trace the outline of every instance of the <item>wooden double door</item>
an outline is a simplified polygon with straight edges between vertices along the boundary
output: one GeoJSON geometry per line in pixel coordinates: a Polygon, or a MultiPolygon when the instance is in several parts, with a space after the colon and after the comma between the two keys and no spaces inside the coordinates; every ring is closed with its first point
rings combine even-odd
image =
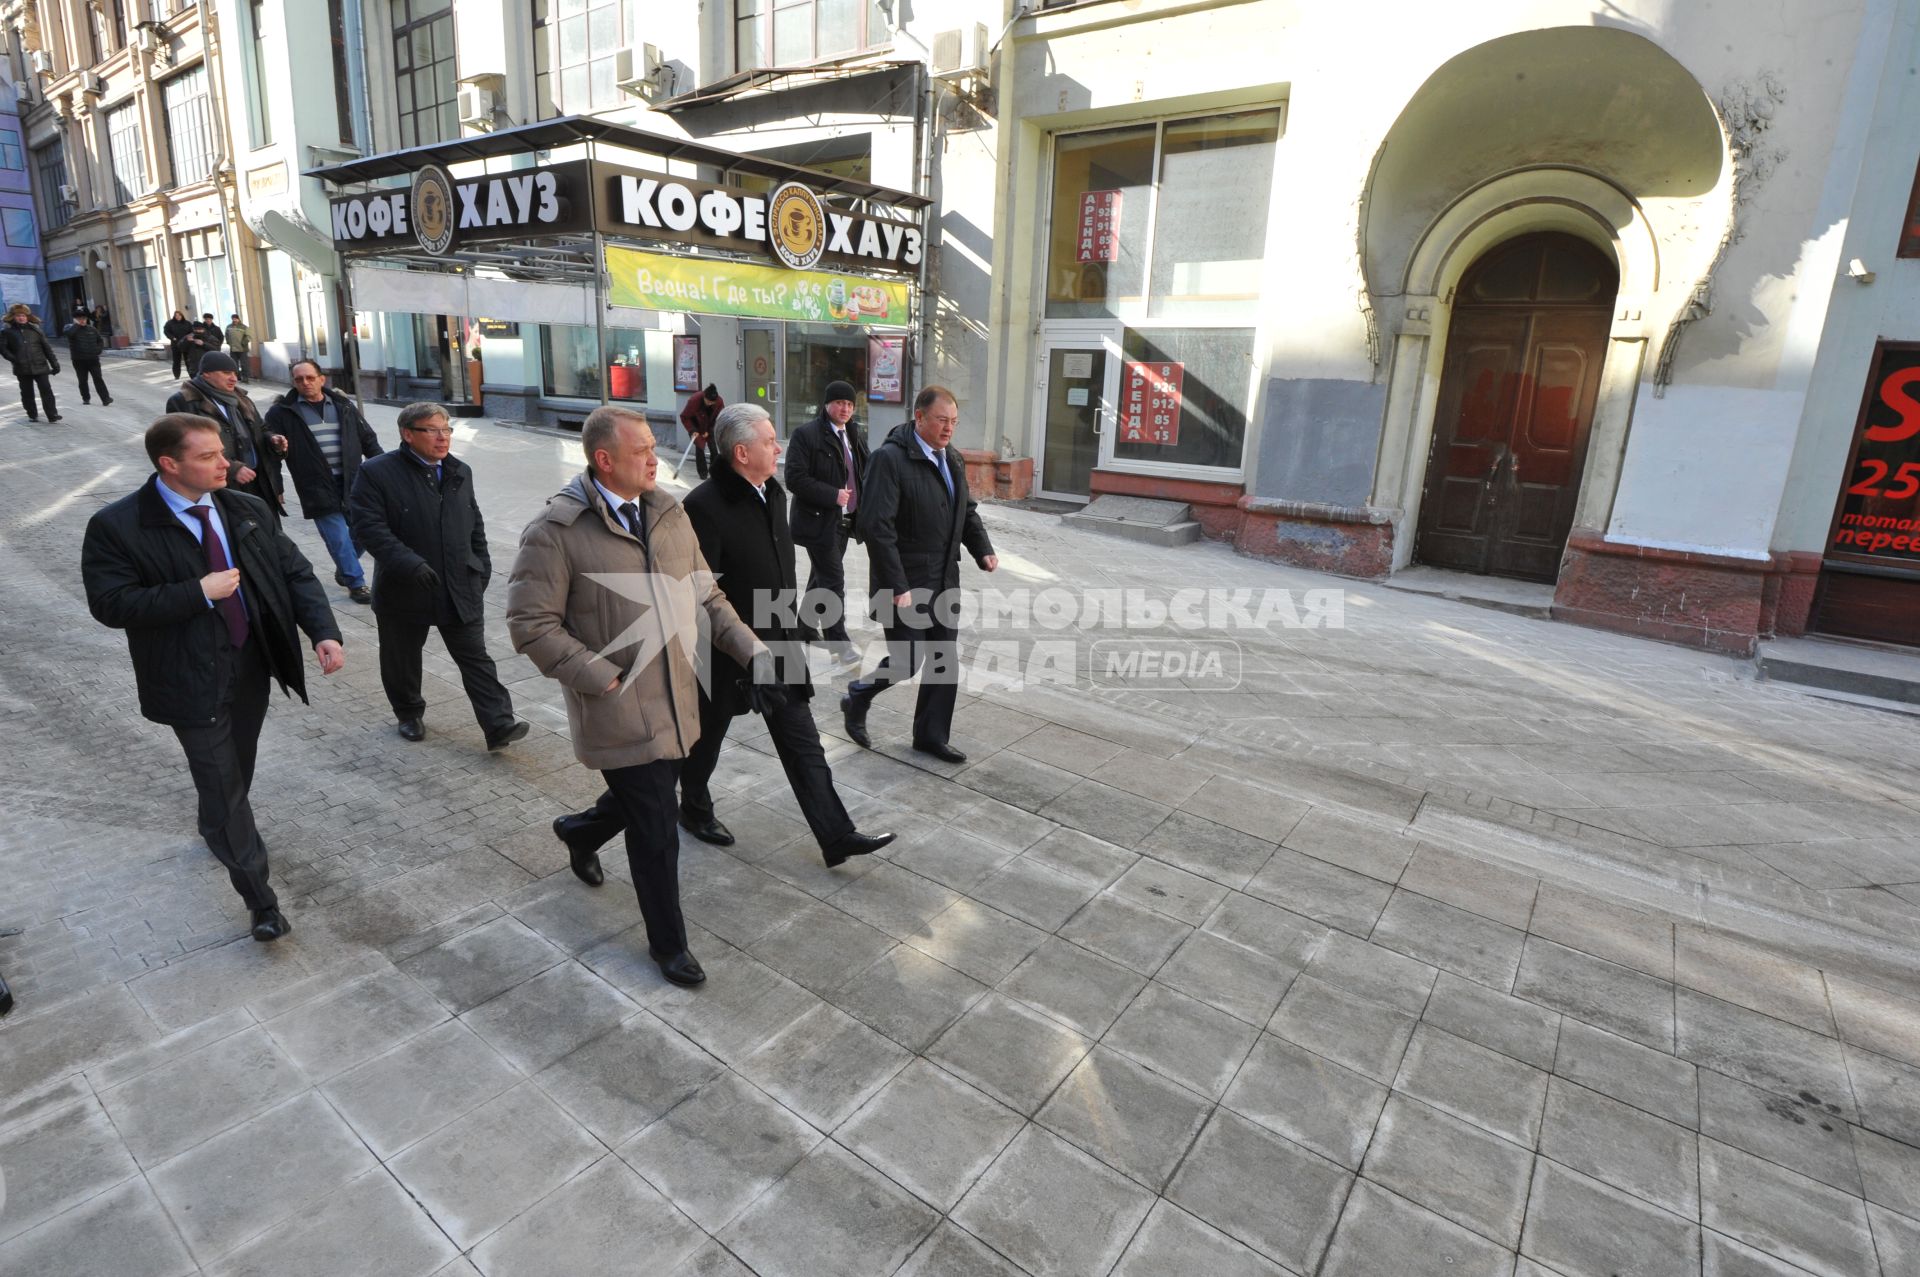
{"type": "Polygon", "coordinates": [[[1456,292],[1416,539],[1415,558],[1422,563],[1464,571],[1552,582],[1555,578],[1575,513],[1609,334],[1618,273],[1603,253],[1571,235],[1541,234],[1522,237],[1493,248],[1469,269],[1456,292]]]}

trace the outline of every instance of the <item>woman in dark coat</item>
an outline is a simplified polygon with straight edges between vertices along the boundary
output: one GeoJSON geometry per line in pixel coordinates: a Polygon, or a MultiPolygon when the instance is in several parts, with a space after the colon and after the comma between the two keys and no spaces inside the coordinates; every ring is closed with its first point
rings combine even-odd
{"type": "Polygon", "coordinates": [[[178,378],[182,376],[182,367],[187,353],[183,347],[183,342],[193,329],[193,323],[188,320],[184,311],[177,309],[163,327],[163,335],[168,342],[172,360],[172,376],[178,378]]]}

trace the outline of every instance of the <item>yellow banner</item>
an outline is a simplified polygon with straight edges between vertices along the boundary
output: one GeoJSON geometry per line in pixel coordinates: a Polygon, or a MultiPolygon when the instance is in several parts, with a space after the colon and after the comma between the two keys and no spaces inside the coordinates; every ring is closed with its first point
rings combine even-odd
{"type": "Polygon", "coordinates": [[[609,245],[605,250],[612,306],[827,323],[899,326],[909,325],[910,284],[904,280],[879,279],[826,271],[801,271],[737,262],[665,255],[609,245]]]}

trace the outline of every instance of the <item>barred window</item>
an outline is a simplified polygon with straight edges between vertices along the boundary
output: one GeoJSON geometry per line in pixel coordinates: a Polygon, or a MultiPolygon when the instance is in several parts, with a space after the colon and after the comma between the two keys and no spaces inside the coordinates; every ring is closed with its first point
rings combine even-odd
{"type": "Polygon", "coordinates": [[[109,112],[106,116],[116,204],[123,204],[146,193],[148,185],[138,107],[131,101],[109,112]]]}
{"type": "Polygon", "coordinates": [[[49,144],[34,151],[35,165],[39,178],[42,198],[41,203],[46,219],[46,229],[56,229],[67,224],[75,213],[73,202],[63,193],[68,189],[69,177],[64,157],[64,144],[57,139],[49,144]]]}
{"type": "Polygon", "coordinates": [[[215,140],[206,72],[203,64],[165,82],[162,87],[173,176],[176,185],[186,185],[206,179],[212,174],[215,155],[215,140]]]}

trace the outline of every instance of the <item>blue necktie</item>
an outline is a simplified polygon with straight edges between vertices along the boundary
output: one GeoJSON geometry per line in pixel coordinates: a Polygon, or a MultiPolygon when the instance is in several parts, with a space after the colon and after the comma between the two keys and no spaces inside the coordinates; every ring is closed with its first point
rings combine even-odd
{"type": "Polygon", "coordinates": [[[941,449],[934,454],[935,460],[946,487],[950,500],[954,493],[954,487],[948,467],[945,450],[941,449]]]}

